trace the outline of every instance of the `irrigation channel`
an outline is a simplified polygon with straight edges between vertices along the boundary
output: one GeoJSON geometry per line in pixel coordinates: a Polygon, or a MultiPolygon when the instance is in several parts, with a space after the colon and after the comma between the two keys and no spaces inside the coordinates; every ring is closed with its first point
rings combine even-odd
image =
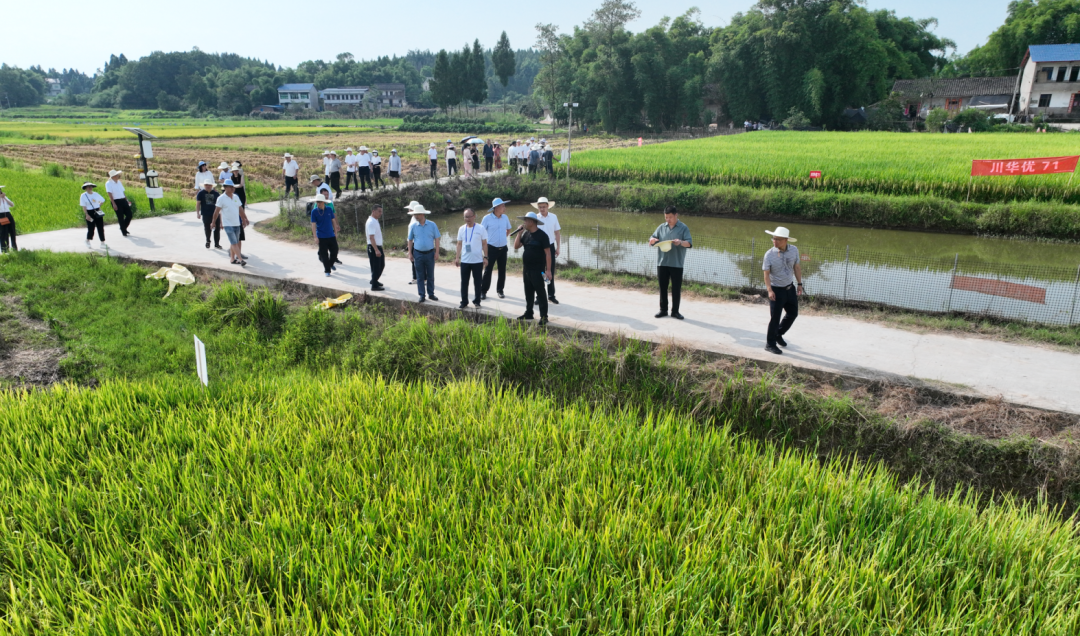
{"type": "MultiPolygon", "coordinates": [[[[784,223],[798,240],[807,293],[850,302],[874,303],[927,312],[962,312],[1059,325],[1080,324],[1080,245],[933,233],[784,223]]],[[[656,272],[656,251],[647,245],[648,237],[663,219],[662,214],[639,214],[600,209],[556,209],[563,232],[560,262],[581,267],[654,276],[656,272]]],[[[760,260],[771,245],[765,230],[774,228],[776,223],[683,215],[682,220],[692,229],[695,247],[686,259],[685,280],[735,288],[764,289],[760,260]]],[[[432,217],[443,232],[442,247],[451,251],[461,216],[437,215],[432,217]]],[[[407,229],[403,224],[385,228],[388,244],[405,244],[407,229]]],[[[511,219],[524,214],[532,208],[513,206],[508,209],[511,219]]],[[[510,258],[521,257],[511,249],[510,258]]]]}

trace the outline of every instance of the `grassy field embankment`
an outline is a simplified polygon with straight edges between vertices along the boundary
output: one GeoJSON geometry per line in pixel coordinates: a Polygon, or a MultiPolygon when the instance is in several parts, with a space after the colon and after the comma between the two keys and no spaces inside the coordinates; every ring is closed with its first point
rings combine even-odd
{"type": "MultiPolygon", "coordinates": [[[[145,269],[97,256],[23,252],[0,257],[0,296],[43,325],[68,353],[61,369],[74,384],[40,391],[0,391],[0,576],[5,581],[0,624],[13,633],[263,633],[364,634],[649,633],[718,634],[1073,633],[1080,628],[1080,545],[1075,527],[1041,505],[1024,508],[938,484],[938,497],[927,493],[923,479],[900,485],[897,458],[956,477],[981,460],[983,473],[965,475],[985,487],[1025,460],[1054,461],[1029,444],[981,440],[926,423],[899,427],[850,396],[823,397],[767,376],[632,342],[574,340],[507,324],[426,319],[371,305],[330,312],[303,308],[312,300],[294,287],[281,296],[228,285],[183,287],[163,301],[164,282],[145,280],[145,269]],[[211,387],[195,383],[191,334],[208,344],[211,387]],[[871,466],[839,458],[837,439],[863,444],[871,466]]],[[[0,320],[0,342],[21,346],[12,320],[0,320]]],[[[1030,474],[1033,495],[1047,485],[1044,475],[1030,474]]]]}

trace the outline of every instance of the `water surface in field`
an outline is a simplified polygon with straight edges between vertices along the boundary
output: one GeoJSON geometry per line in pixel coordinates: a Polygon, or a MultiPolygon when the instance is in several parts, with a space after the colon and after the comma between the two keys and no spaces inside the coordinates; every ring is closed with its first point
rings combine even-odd
{"type": "MultiPolygon", "coordinates": [[[[1038,265],[1075,268],[1080,266],[1080,243],[1054,243],[926,232],[834,226],[782,222],[798,240],[800,248],[837,249],[841,250],[876,251],[916,258],[953,259],[958,254],[961,260],[984,263],[1038,265]]],[[[555,208],[554,212],[564,227],[563,236],[595,237],[598,226],[602,235],[615,231],[622,237],[639,236],[644,242],[664,219],[662,213],[642,214],[601,209],[555,208]]],[[[712,217],[698,217],[683,215],[682,220],[695,236],[723,239],[754,241],[755,249],[769,245],[770,238],[763,230],[774,230],[777,223],[712,217]]],[[[462,222],[460,214],[432,216],[444,234],[454,233],[462,222]]],[[[385,228],[386,239],[404,243],[407,229],[405,225],[385,228]]],[[[514,218],[533,209],[528,206],[513,206],[507,209],[515,227],[521,222],[514,218]]]]}

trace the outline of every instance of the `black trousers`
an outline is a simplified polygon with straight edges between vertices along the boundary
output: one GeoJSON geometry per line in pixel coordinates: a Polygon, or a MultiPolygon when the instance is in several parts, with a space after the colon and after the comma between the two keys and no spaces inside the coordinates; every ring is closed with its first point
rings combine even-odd
{"type": "Polygon", "coordinates": [[[220,217],[215,225],[213,222],[213,213],[209,214],[203,213],[201,216],[204,227],[205,239],[208,244],[211,240],[211,236],[213,236],[213,244],[216,246],[220,246],[220,238],[222,227],[220,217]]]}
{"type": "Polygon", "coordinates": [[[342,193],[340,179],[340,172],[331,172],[329,176],[329,185],[331,189],[333,189],[337,197],[340,197],[342,193]]]}
{"type": "Polygon", "coordinates": [[[116,214],[118,221],[119,227],[123,235],[127,236],[128,232],[127,230],[133,217],[133,215],[129,201],[125,198],[123,199],[115,199],[114,202],[116,205],[116,214]]]}
{"type": "Polygon", "coordinates": [[[92,240],[96,228],[100,241],[104,243],[104,217],[94,212],[90,212],[89,215],[92,220],[87,222],[87,241],[92,240]]]}
{"type": "Polygon", "coordinates": [[[462,304],[469,302],[468,298],[469,284],[471,278],[474,288],[474,298],[473,302],[479,303],[481,299],[481,285],[483,269],[483,263],[460,263],[461,289],[462,304]]]}
{"type": "Polygon", "coordinates": [[[338,253],[338,245],[336,237],[320,238],[318,240],[319,245],[318,250],[319,260],[324,264],[324,273],[330,273],[333,265],[336,262],[338,253]]]}
{"type": "Polygon", "coordinates": [[[671,286],[671,309],[672,313],[679,313],[683,272],[683,268],[663,266],[658,266],[658,273],[660,293],[660,308],[661,312],[668,312],[668,293],[669,281],[671,286]]]}
{"type": "Polygon", "coordinates": [[[547,292],[549,299],[555,297],[555,287],[554,283],[556,264],[556,247],[552,244],[549,248],[551,257],[551,271],[547,272],[548,277],[547,292]]]}
{"type": "Polygon", "coordinates": [[[351,183],[354,190],[359,188],[359,183],[358,176],[356,172],[346,172],[346,180],[345,189],[348,190],[351,183]]]}
{"type": "Polygon", "coordinates": [[[506,266],[508,250],[508,246],[498,247],[493,247],[488,245],[488,264],[484,271],[481,290],[484,296],[490,290],[493,270],[497,265],[498,269],[498,275],[496,285],[496,292],[503,293],[505,288],[506,270],[506,266]]]}
{"type": "Polygon", "coordinates": [[[437,179],[438,160],[433,158],[430,162],[430,177],[433,179],[437,179]]]}
{"type": "Polygon", "coordinates": [[[287,198],[291,188],[295,193],[295,195],[298,200],[299,194],[298,179],[295,177],[291,177],[285,176],[285,197],[287,198]]]}
{"type": "Polygon", "coordinates": [[[362,166],[358,168],[358,175],[360,182],[361,191],[366,191],[367,187],[373,189],[371,177],[371,168],[362,166]]]}
{"type": "Polygon", "coordinates": [[[791,327],[798,315],[798,295],[796,285],[791,285],[784,287],[771,287],[776,299],[770,301],[770,320],[767,333],[767,344],[775,347],[777,336],[783,336],[791,327]],[[781,321],[781,313],[786,313],[781,321]]]}
{"type": "Polygon", "coordinates": [[[372,167],[372,175],[373,189],[377,187],[385,187],[385,183],[381,177],[381,167],[372,167]]]}
{"type": "Polygon", "coordinates": [[[485,166],[485,172],[491,172],[493,163],[493,157],[489,157],[485,156],[484,158],[485,166]]]}
{"type": "Polygon", "coordinates": [[[17,251],[15,223],[13,221],[6,225],[0,225],[0,253],[8,251],[10,242],[10,248],[17,251]]]}
{"type": "Polygon", "coordinates": [[[524,288],[526,303],[525,316],[533,316],[534,298],[535,295],[535,304],[538,305],[541,318],[548,318],[548,300],[544,292],[544,284],[541,271],[533,271],[527,268],[523,274],[524,288]]]}
{"type": "Polygon", "coordinates": [[[454,176],[457,172],[456,159],[447,159],[448,172],[448,176],[454,176]]]}
{"type": "Polygon", "coordinates": [[[385,253],[380,245],[379,255],[376,255],[375,249],[372,245],[368,244],[367,249],[371,274],[370,285],[375,286],[379,284],[379,280],[385,268],[385,253]]]}

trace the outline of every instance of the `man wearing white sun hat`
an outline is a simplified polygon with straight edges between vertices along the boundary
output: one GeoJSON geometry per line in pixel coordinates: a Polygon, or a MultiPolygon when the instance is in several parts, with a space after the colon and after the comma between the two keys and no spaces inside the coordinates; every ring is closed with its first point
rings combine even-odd
{"type": "Polygon", "coordinates": [[[361,192],[365,191],[369,188],[373,190],[371,164],[372,166],[372,155],[369,154],[369,149],[365,146],[360,146],[358,150],[357,163],[361,192]]]}
{"type": "Polygon", "coordinates": [[[125,237],[129,235],[128,228],[131,222],[133,215],[124,187],[120,180],[122,173],[120,170],[109,170],[109,179],[106,184],[106,191],[110,199],[112,207],[116,215],[121,233],[125,237]]]}
{"type": "Polygon", "coordinates": [[[430,166],[430,178],[437,180],[438,160],[438,151],[435,142],[430,142],[428,150],[428,155],[430,166]]]}
{"type": "Polygon", "coordinates": [[[230,168],[230,164],[224,161],[220,163],[219,168],[220,171],[218,180],[219,184],[223,185],[226,180],[232,180],[232,174],[230,168]]]}
{"type": "Polygon", "coordinates": [[[776,345],[787,346],[783,336],[791,327],[798,315],[798,298],[803,292],[802,274],[798,249],[793,245],[796,241],[786,227],[777,227],[776,231],[766,231],[772,238],[773,247],[765,254],[762,267],[770,304],[770,320],[768,328],[766,350],[775,354],[783,353],[776,345]],[[781,321],[781,313],[785,314],[781,321]]]}
{"type": "Polygon", "coordinates": [[[416,265],[417,283],[417,289],[421,303],[425,302],[425,289],[426,287],[427,297],[436,302],[434,279],[435,262],[439,247],[440,232],[434,222],[426,219],[428,212],[422,205],[416,204],[407,214],[416,218],[417,224],[410,227],[408,231],[408,245],[409,259],[416,265]]]}

